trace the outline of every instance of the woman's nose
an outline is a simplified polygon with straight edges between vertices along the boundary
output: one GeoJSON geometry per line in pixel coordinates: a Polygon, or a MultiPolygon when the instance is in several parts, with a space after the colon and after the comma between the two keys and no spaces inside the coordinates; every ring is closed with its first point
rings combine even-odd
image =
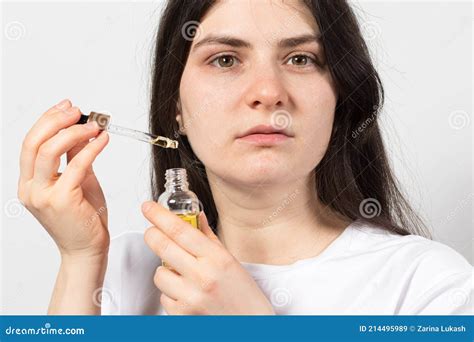
{"type": "Polygon", "coordinates": [[[260,66],[260,70],[255,70],[254,76],[249,78],[250,86],[249,86],[245,95],[246,102],[252,109],[259,109],[260,106],[267,110],[272,111],[286,106],[288,101],[288,94],[282,79],[282,75],[274,68],[266,66],[264,71],[260,66]]]}

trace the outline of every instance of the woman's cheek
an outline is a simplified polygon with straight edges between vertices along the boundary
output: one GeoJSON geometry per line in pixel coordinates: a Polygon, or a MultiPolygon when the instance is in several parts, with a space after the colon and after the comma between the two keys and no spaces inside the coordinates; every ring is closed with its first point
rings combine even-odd
{"type": "Polygon", "coordinates": [[[307,129],[302,133],[304,137],[301,142],[299,150],[306,156],[306,162],[313,167],[317,166],[324,156],[328,148],[333,126],[333,117],[330,113],[325,116],[323,116],[317,121],[317,125],[311,124],[306,125],[307,129]]]}
{"type": "Polygon", "coordinates": [[[224,149],[226,148],[226,141],[222,133],[218,128],[214,128],[210,125],[206,126],[200,124],[194,126],[192,130],[188,134],[188,140],[196,156],[207,166],[209,166],[221,160],[226,154],[224,149]]]}

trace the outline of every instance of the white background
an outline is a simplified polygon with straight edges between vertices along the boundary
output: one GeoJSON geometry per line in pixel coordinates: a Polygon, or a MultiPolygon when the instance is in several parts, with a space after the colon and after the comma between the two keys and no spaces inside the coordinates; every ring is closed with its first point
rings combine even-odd
{"type": "MultiPolygon", "coordinates": [[[[24,135],[42,113],[63,98],[69,98],[85,112],[106,110],[113,114],[113,123],[146,131],[151,57],[162,2],[2,3],[1,122],[2,165],[1,294],[1,309],[3,314],[42,314],[46,312],[59,263],[59,256],[54,243],[31,214],[20,207],[16,199],[19,152],[24,135]]],[[[472,7],[471,2],[373,2],[352,2],[358,15],[386,90],[387,100],[381,118],[389,152],[395,171],[414,206],[426,220],[436,239],[454,248],[472,263],[473,192],[472,179],[472,7]]],[[[112,135],[110,144],[97,160],[94,167],[107,197],[111,236],[133,231],[144,231],[149,225],[140,213],[140,204],[150,198],[149,183],[149,147],[144,143],[112,135]]]]}

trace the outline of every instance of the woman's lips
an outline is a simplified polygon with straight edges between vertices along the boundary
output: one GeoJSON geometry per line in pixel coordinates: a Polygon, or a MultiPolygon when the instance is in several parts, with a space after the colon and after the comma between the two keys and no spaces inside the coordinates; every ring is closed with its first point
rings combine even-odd
{"type": "Polygon", "coordinates": [[[255,145],[274,145],[282,143],[286,141],[290,138],[286,135],[281,133],[254,133],[256,134],[251,134],[238,138],[237,140],[255,145]]]}

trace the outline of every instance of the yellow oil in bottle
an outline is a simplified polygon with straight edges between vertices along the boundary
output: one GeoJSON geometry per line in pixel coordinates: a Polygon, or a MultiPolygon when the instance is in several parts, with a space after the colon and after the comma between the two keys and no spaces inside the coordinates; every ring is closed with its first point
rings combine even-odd
{"type": "Polygon", "coordinates": [[[198,214],[190,214],[192,215],[186,214],[177,214],[178,217],[189,223],[194,227],[198,229],[199,229],[199,227],[198,214]]]}
{"type": "MultiPolygon", "coordinates": [[[[198,215],[200,214],[177,214],[178,218],[179,217],[190,224],[195,228],[199,229],[199,224],[198,215]]],[[[174,271],[174,269],[168,265],[163,261],[162,262],[162,266],[166,267],[169,269],[174,271]]]]}

